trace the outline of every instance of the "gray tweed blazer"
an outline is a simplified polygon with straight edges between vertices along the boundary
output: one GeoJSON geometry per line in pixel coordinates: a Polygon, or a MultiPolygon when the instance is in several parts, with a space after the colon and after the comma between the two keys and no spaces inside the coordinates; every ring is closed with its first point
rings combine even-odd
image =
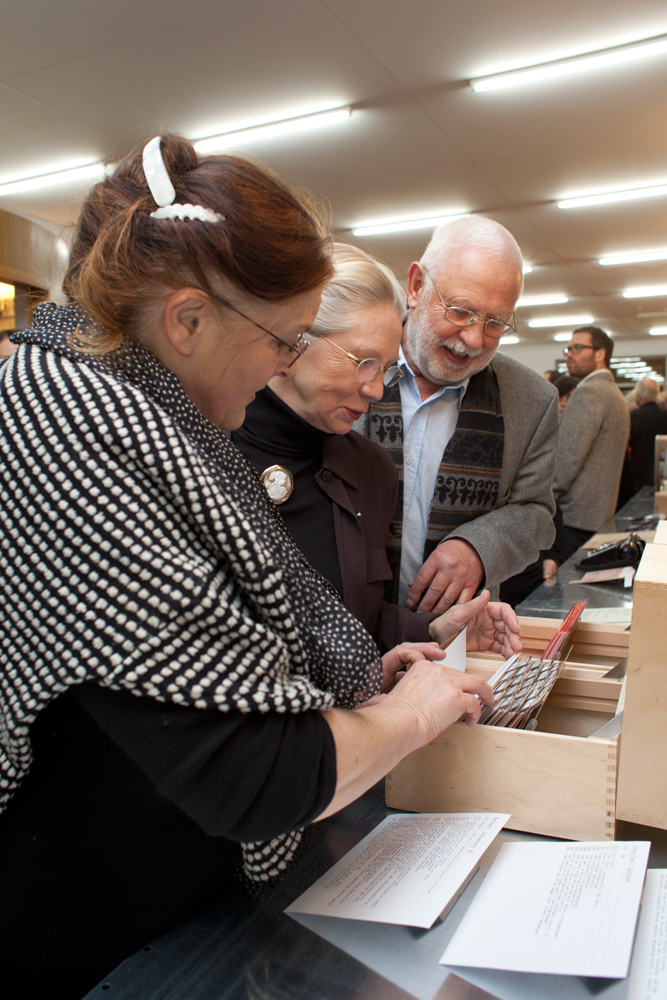
{"type": "Polygon", "coordinates": [[[547,380],[519,362],[497,352],[490,364],[498,379],[504,423],[504,453],[498,500],[494,510],[466,523],[446,537],[462,537],[475,548],[485,568],[487,587],[493,587],[519,572],[538,558],[539,551],[550,546],[554,537],[553,516],[556,510],[551,490],[558,446],[559,423],[557,391],[547,380]]]}
{"type": "Polygon", "coordinates": [[[554,484],[554,494],[566,525],[594,532],[615,513],[620,479],[630,431],[630,412],[610,370],[604,370],[595,375],[576,388],[564,410],[561,422],[560,442],[554,484]]]}
{"type": "MultiPolygon", "coordinates": [[[[554,539],[553,515],[555,511],[552,486],[558,443],[558,393],[550,383],[522,364],[502,354],[496,354],[490,364],[498,379],[504,423],[504,451],[498,498],[494,510],[475,518],[449,534],[447,538],[460,537],[469,542],[479,554],[485,570],[485,585],[492,589],[492,596],[496,597],[495,587],[537,559],[540,550],[548,548],[554,539]]],[[[364,417],[354,427],[363,432],[364,417]]]]}

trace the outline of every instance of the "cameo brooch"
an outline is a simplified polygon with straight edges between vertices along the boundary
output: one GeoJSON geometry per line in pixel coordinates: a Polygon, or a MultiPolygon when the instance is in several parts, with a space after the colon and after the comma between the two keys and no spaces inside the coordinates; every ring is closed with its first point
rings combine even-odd
{"type": "Polygon", "coordinates": [[[294,482],[291,472],[287,469],[279,465],[272,465],[264,470],[261,474],[260,479],[269,497],[275,505],[283,504],[292,494],[294,482]]]}

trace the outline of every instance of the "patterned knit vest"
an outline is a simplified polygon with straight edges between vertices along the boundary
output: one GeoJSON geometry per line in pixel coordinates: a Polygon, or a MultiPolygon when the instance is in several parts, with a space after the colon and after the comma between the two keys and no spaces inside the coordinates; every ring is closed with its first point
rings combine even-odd
{"type": "MultiPolygon", "coordinates": [[[[462,400],[455,430],[445,449],[440,463],[430,510],[427,534],[423,556],[425,561],[444,537],[461,525],[494,509],[498,496],[504,446],[504,426],[498,382],[493,367],[489,366],[470,378],[467,390],[462,400]]],[[[399,583],[403,513],[403,423],[399,385],[385,388],[383,399],[371,405],[364,427],[365,435],[386,449],[397,466],[399,477],[399,492],[396,510],[388,532],[387,551],[394,578],[392,590],[387,599],[397,604],[399,583]]]]}

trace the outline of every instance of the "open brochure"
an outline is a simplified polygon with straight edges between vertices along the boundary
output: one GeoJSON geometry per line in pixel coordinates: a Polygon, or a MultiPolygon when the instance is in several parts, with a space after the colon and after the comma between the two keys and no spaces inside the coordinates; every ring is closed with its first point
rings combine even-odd
{"type": "Polygon", "coordinates": [[[585,843],[505,843],[440,962],[445,965],[559,975],[611,978],[627,977],[650,846],[649,842],[593,842],[585,843]]]}
{"type": "Polygon", "coordinates": [[[432,814],[394,814],[387,818],[285,910],[289,913],[305,913],[426,928],[431,927],[467,882],[484,852],[510,817],[506,814],[472,813],[432,814]]]}

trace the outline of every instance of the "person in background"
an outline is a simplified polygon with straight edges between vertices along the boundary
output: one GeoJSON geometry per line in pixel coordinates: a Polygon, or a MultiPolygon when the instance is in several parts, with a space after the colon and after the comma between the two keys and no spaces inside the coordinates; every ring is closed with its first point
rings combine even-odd
{"type": "Polygon", "coordinates": [[[557,503],[555,545],[548,558],[557,563],[563,562],[612,516],[616,509],[620,478],[630,429],[630,413],[609,367],[614,345],[612,339],[597,326],[576,328],[568,345],[564,349],[569,374],[581,379],[563,413],[560,429],[560,439],[554,484],[554,495],[557,503]]]}
{"type": "Polygon", "coordinates": [[[8,330],[0,331],[0,360],[10,357],[17,348],[18,345],[11,342],[10,337],[19,331],[12,329],[8,330]]]}
{"type": "Polygon", "coordinates": [[[521,649],[518,621],[509,606],[489,601],[488,591],[471,601],[453,607],[443,614],[414,612],[383,600],[386,585],[391,583],[391,571],[384,547],[397,500],[398,478],[394,463],[383,448],[352,430],[352,423],[366,412],[371,401],[382,397],[383,384],[396,384],[402,373],[397,361],[406,306],[405,295],[390,269],[357,247],[334,243],[334,275],[323,291],[322,304],[312,328],[311,345],[291,379],[279,372],[247,407],[244,425],[231,438],[255,467],[299,548],[310,562],[334,587],[348,608],[375,637],[383,652],[401,643],[401,657],[409,655],[409,643],[444,642],[454,637],[464,623],[468,623],[467,649],[503,653],[508,657],[521,649]],[[273,479],[279,472],[289,485],[274,497],[273,479]]]}
{"type": "Polygon", "coordinates": [[[545,379],[552,384],[555,384],[562,374],[557,370],[548,370],[543,373],[545,379]]]}
{"type": "Polygon", "coordinates": [[[655,438],[658,434],[663,435],[667,434],[667,412],[656,403],[660,387],[654,379],[646,378],[639,381],[634,389],[637,408],[630,413],[630,461],[635,492],[643,486],[655,486],[655,438]]]}
{"type": "Polygon", "coordinates": [[[564,409],[571,397],[572,393],[578,385],[579,380],[567,375],[559,375],[558,379],[553,382],[559,394],[559,418],[562,418],[564,409]]]}
{"type": "Polygon", "coordinates": [[[522,286],[522,257],[516,241],[502,225],[483,217],[467,216],[437,228],[421,260],[411,264],[408,275],[408,302],[410,309],[404,330],[400,363],[406,375],[373,403],[358,429],[388,450],[399,470],[401,489],[388,547],[395,587],[392,600],[402,606],[419,606],[422,611],[445,611],[452,603],[468,601],[482,584],[492,588],[528,565],[553,540],[553,500],[551,488],[558,440],[557,392],[543,377],[497,351],[502,334],[515,330],[513,310],[522,286]]]}

